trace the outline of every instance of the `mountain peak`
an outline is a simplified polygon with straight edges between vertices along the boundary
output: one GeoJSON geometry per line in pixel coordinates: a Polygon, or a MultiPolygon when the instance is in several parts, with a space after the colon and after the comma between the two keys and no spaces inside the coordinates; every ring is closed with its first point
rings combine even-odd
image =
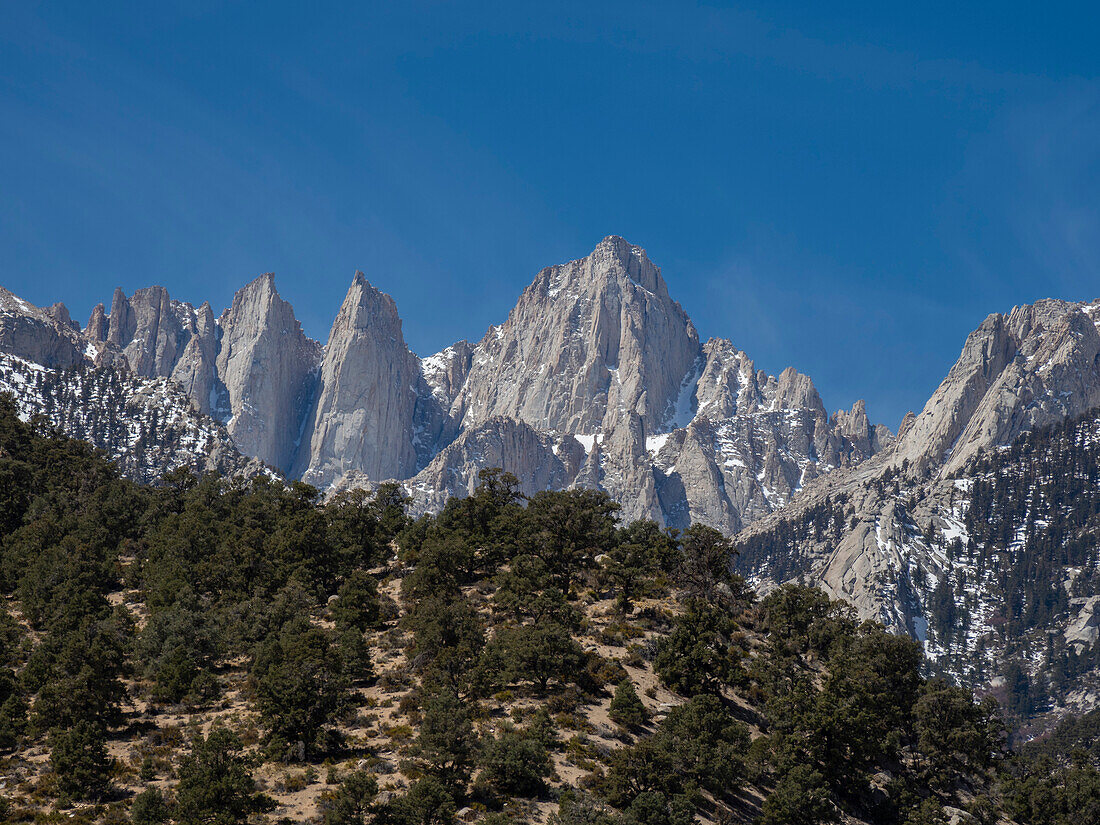
{"type": "Polygon", "coordinates": [[[632,244],[620,236],[612,235],[605,238],[587,258],[593,263],[588,272],[610,275],[624,275],[634,284],[649,292],[668,298],[667,288],[660,274],[659,268],[654,265],[643,248],[632,244]]]}
{"type": "Polygon", "coordinates": [[[594,252],[605,250],[613,251],[617,255],[624,258],[628,256],[635,255],[645,257],[645,250],[640,247],[633,244],[623,237],[619,235],[612,234],[607,236],[600,241],[595,248],[594,252]]]}
{"type": "Polygon", "coordinates": [[[309,444],[304,442],[295,467],[305,481],[320,486],[329,484],[352,470],[371,480],[410,476],[415,470],[416,453],[411,439],[420,361],[406,347],[396,304],[390,296],[371,285],[361,271],[356,271],[346,296],[333,323],[320,367],[319,386],[307,426],[309,444]]]}
{"type": "Polygon", "coordinates": [[[49,306],[43,308],[43,311],[56,322],[64,326],[72,328],[79,333],[80,330],[78,324],[72,320],[71,316],[67,307],[63,302],[57,302],[49,306]]]}
{"type": "Polygon", "coordinates": [[[400,332],[401,323],[396,304],[392,297],[371,284],[362,271],[356,270],[350,285],[333,326],[333,330],[368,326],[377,322],[379,318],[384,317],[387,324],[395,325],[400,332]]]}
{"type": "Polygon", "coordinates": [[[106,340],[108,328],[108,324],[105,305],[101,302],[96,304],[92,311],[85,329],[85,335],[89,337],[93,342],[98,343],[106,340]]]}
{"type": "Polygon", "coordinates": [[[992,313],[969,335],[956,363],[918,416],[899,435],[894,460],[899,465],[907,460],[915,466],[939,468],[945,474],[960,468],[981,449],[1009,444],[1024,431],[1075,416],[1100,404],[1100,342],[1093,305],[1045,298],[1032,304],[1014,307],[1008,314],[992,313]]]}
{"type": "Polygon", "coordinates": [[[263,297],[268,298],[279,295],[275,283],[275,276],[273,272],[267,272],[257,276],[236,292],[234,298],[234,303],[236,303],[238,297],[244,298],[263,297]]]}
{"type": "Polygon", "coordinates": [[[807,376],[797,371],[794,367],[787,366],[778,377],[778,385],[775,403],[776,408],[782,409],[791,408],[804,408],[825,414],[825,409],[818,392],[811,379],[807,376]]]}
{"type": "Polygon", "coordinates": [[[225,389],[225,404],[231,414],[225,424],[244,454],[256,457],[285,472],[291,467],[303,417],[313,388],[313,373],[321,357],[320,345],[305,335],[291,305],[280,296],[275,287],[273,273],[263,273],[234,294],[232,306],[224,311],[219,322],[222,334],[216,362],[217,374],[225,389]]]}
{"type": "Polygon", "coordinates": [[[59,313],[37,307],[0,286],[0,350],[43,365],[53,367],[70,367],[82,362],[84,358],[83,342],[78,332],[71,323],[64,323],[59,313]]]}
{"type": "Polygon", "coordinates": [[[659,271],[642,250],[618,236],[607,236],[588,256],[541,270],[501,326],[492,327],[478,345],[466,390],[459,399],[465,427],[479,424],[495,416],[516,417],[535,427],[575,433],[610,431],[628,412],[638,413],[649,431],[659,431],[667,422],[684,381],[701,354],[697,331],[678,303],[670,299],[659,271]]]}
{"type": "Polygon", "coordinates": [[[40,317],[43,313],[42,309],[19,297],[4,287],[0,287],[0,312],[24,315],[32,317],[40,317]]]}

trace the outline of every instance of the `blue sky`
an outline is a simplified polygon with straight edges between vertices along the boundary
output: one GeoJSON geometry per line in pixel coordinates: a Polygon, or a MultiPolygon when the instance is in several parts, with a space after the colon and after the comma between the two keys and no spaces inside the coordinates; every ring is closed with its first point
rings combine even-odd
{"type": "Polygon", "coordinates": [[[64,299],[79,321],[114,289],[164,284],[174,297],[224,308],[242,283],[269,270],[310,334],[323,340],[356,268],[396,299],[411,348],[425,355],[501,320],[540,267],[585,255],[605,234],[620,234],[647,249],[703,335],[728,337],[770,372],[792,365],[812,376],[830,409],[866,397],[872,418],[895,427],[906,409],[921,407],[983,316],[1046,296],[1100,298],[1100,20],[1094,4],[1024,3],[407,3],[160,2],[4,2],[0,50],[0,283],[39,305],[64,299]]]}

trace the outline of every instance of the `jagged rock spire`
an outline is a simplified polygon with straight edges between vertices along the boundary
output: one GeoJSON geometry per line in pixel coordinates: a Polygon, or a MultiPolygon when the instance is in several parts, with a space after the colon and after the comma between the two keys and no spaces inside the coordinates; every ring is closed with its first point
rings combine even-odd
{"type": "Polygon", "coordinates": [[[409,477],[416,469],[416,453],[413,443],[413,422],[420,378],[418,360],[406,347],[396,306],[391,297],[374,288],[360,271],[356,273],[331,330],[320,371],[320,384],[307,427],[308,436],[295,469],[307,483],[325,486],[348,472],[355,471],[372,480],[409,477]]]}
{"type": "Polygon", "coordinates": [[[304,334],[291,306],[279,296],[271,273],[258,277],[236,293],[230,308],[223,313],[220,322],[222,334],[217,360],[217,375],[225,394],[229,416],[225,425],[244,454],[256,457],[285,472],[291,471],[300,437],[303,419],[312,395],[315,371],[320,359],[320,345],[304,334]]]}

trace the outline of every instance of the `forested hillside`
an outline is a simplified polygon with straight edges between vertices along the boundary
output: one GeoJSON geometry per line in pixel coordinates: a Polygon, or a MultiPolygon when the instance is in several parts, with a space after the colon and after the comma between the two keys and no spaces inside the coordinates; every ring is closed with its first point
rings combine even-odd
{"type": "Polygon", "coordinates": [[[881,587],[895,592],[904,612],[894,618],[898,627],[922,641],[932,668],[978,689],[995,693],[1006,708],[1010,727],[1025,737],[1051,723],[1046,716],[1094,709],[1100,690],[1100,501],[1100,416],[1095,412],[1026,433],[1009,446],[981,452],[965,466],[938,482],[904,466],[887,470],[866,483],[860,500],[841,491],[754,534],[735,538],[739,568],[781,581],[806,575],[814,558],[827,557],[860,530],[873,537],[890,561],[878,574],[881,587]]]}
{"type": "Polygon", "coordinates": [[[474,496],[451,500],[439,515],[410,520],[397,486],[323,500],[308,485],[173,473],[154,486],[135,485],[87,446],[21,422],[10,399],[0,401],[0,728],[0,819],[11,822],[209,823],[315,821],[328,825],[552,822],[556,825],[685,825],[690,821],[934,823],[965,816],[976,822],[1079,823],[1096,821],[1100,798],[1095,718],[1069,722],[1043,745],[1010,753],[997,704],[937,678],[925,679],[918,644],[865,622],[817,590],[788,585],[759,600],[729,568],[731,542],[706,526],[668,533],[649,522],[619,523],[617,505],[601,492],[579,490],[519,496],[514,477],[484,470],[474,496]]]}
{"type": "Polygon", "coordinates": [[[1083,676],[1100,668],[1100,653],[1093,611],[1100,585],[1100,418],[1093,414],[1026,434],[1009,448],[982,455],[961,478],[967,503],[962,520],[965,534],[947,542],[950,556],[959,560],[960,572],[941,581],[931,615],[946,641],[964,624],[958,620],[958,613],[974,607],[965,596],[968,578],[988,581],[989,598],[1000,606],[989,621],[1006,643],[1000,674],[1004,681],[1009,704],[1021,719],[1062,703],[1083,676]]]}

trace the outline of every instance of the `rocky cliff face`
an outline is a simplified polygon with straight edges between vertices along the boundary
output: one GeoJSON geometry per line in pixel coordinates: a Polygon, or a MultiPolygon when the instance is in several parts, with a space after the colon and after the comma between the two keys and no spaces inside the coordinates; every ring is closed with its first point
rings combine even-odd
{"type": "Polygon", "coordinates": [[[465,385],[473,360],[475,349],[469,342],[462,340],[438,353],[421,360],[419,366],[420,371],[419,396],[416,406],[413,430],[413,442],[417,455],[417,468],[424,468],[439,450],[453,441],[458,433],[461,421],[454,415],[455,401],[465,385]]]}
{"type": "MultiPolygon", "coordinates": [[[[85,361],[85,347],[78,333],[70,325],[58,320],[57,313],[53,316],[21,299],[0,286],[0,352],[8,353],[50,368],[67,368],[85,361]]],[[[64,319],[69,317],[65,310],[64,319]]]]}
{"type": "Polygon", "coordinates": [[[1086,305],[1046,299],[1030,306],[1015,307],[1008,315],[992,314],[969,336],[958,361],[898,444],[894,460],[949,473],[965,465],[980,449],[1010,443],[1023,431],[1085,412],[1100,403],[1100,339],[1095,322],[1100,320],[1100,303],[1086,305]]]}
{"type": "Polygon", "coordinates": [[[194,311],[190,306],[172,301],[164,287],[156,286],[138,290],[130,300],[120,289],[115,291],[108,323],[107,343],[121,353],[131,371],[139,377],[169,376],[189,337],[195,333],[194,311]]]}
{"type": "Polygon", "coordinates": [[[215,415],[214,407],[219,394],[224,391],[224,386],[217,373],[217,361],[219,329],[216,323],[213,312],[208,302],[204,302],[189,318],[189,332],[184,345],[169,375],[171,379],[181,387],[199,411],[209,415],[215,415]]]}
{"type": "Polygon", "coordinates": [[[241,451],[287,473],[294,462],[321,355],[321,346],[304,335],[290,305],[279,296],[271,274],[256,279],[240,290],[218,321],[205,301],[197,310],[189,303],[173,300],[162,286],[139,289],[130,297],[116,288],[108,314],[101,303],[95,307],[83,333],[89,355],[97,366],[115,368],[143,378],[166,377],[182,388],[196,410],[223,421],[241,451]]]}
{"type": "Polygon", "coordinates": [[[617,237],[608,237],[586,258],[543,270],[521,296],[505,323],[488,331],[473,353],[473,362],[453,414],[468,428],[495,416],[519,419],[538,429],[577,433],[594,433],[612,429],[628,413],[638,414],[649,432],[663,431],[672,421],[680,391],[699,354],[698,334],[680,306],[670,298],[663,277],[641,249],[617,237]]]}
{"type": "Polygon", "coordinates": [[[285,473],[291,471],[303,433],[303,426],[315,386],[317,368],[321,358],[321,346],[303,333],[291,306],[277,294],[272,274],[259,277],[237,292],[231,305],[220,318],[221,339],[216,363],[218,379],[225,392],[218,395],[215,412],[219,417],[227,412],[226,426],[241,452],[260,459],[285,473]]]}
{"type": "MultiPolygon", "coordinates": [[[[585,458],[584,448],[575,438],[541,432],[518,420],[509,418],[496,418],[465,431],[454,441],[436,455],[429,465],[405,484],[413,499],[411,511],[417,515],[428,512],[438,512],[450,496],[466,496],[472,493],[477,483],[477,473],[485,467],[506,467],[521,480],[521,492],[529,495],[540,490],[568,488],[574,480],[585,458]]],[[[356,486],[356,478],[343,479],[343,486],[356,486]]]]}
{"type": "Polygon", "coordinates": [[[866,456],[877,454],[892,444],[895,438],[885,425],[872,425],[867,415],[865,402],[861,400],[855,403],[850,411],[841,410],[834,414],[833,425],[839,435],[848,439],[857,453],[866,456]]]}
{"type": "Polygon", "coordinates": [[[686,427],[665,438],[650,439],[656,450],[656,465],[661,476],[659,486],[662,506],[675,526],[686,526],[689,520],[702,521],[730,533],[786,504],[795,493],[820,474],[859,463],[892,442],[888,429],[869,426],[861,401],[851,413],[841,412],[830,419],[811,380],[789,368],[776,378],[756,369],[752,361],[727,341],[713,338],[704,348],[704,364],[691,404],[697,412],[686,427]]]}
{"type": "Polygon", "coordinates": [[[372,287],[358,271],[332,327],[321,368],[319,389],[308,423],[308,450],[300,454],[295,474],[307,482],[323,488],[351,471],[373,481],[408,477],[416,471],[417,453],[414,444],[414,415],[422,381],[418,359],[406,348],[394,300],[372,287]]]}
{"type": "MultiPolygon", "coordinates": [[[[196,413],[223,421],[236,451],[288,473],[294,458],[321,353],[320,345],[304,336],[290,306],[278,296],[271,275],[258,278],[238,292],[218,323],[208,302],[199,307],[171,299],[164,287],[142,288],[129,297],[116,288],[108,315],[102,304],[96,306],[83,333],[60,303],[43,311],[0,289],[0,352],[52,369],[110,370],[129,382],[165,377],[173,388],[172,402],[184,401],[196,413]]],[[[105,393],[99,398],[117,402],[118,393],[105,393]]],[[[142,390],[133,389],[136,398],[154,397],[142,390]]],[[[200,449],[195,467],[207,466],[200,449]]],[[[103,435],[92,442],[108,444],[112,439],[103,435]]],[[[178,459],[167,460],[165,466],[183,466],[178,459]]],[[[142,469],[141,477],[151,476],[152,468],[142,469]]],[[[83,432],[66,424],[66,431],[83,432]]]]}
{"type": "Polygon", "coordinates": [[[119,288],[115,290],[110,315],[106,313],[102,304],[95,306],[83,335],[89,344],[88,353],[98,366],[108,366],[123,369],[139,377],[167,377],[180,385],[201,413],[213,413],[211,403],[216,383],[217,328],[209,304],[205,302],[197,311],[189,303],[172,300],[164,287],[156,286],[136,291],[129,299],[119,288]]]}
{"type": "MultiPolygon", "coordinates": [[[[940,480],[963,471],[981,452],[1004,447],[1029,430],[1081,414],[1100,405],[1100,302],[1089,304],[1049,300],[1014,309],[1008,315],[992,314],[968,338],[957,362],[918,416],[907,415],[896,441],[870,461],[812,484],[783,511],[749,530],[745,540],[802,517],[826,500],[843,497],[859,520],[887,525],[887,534],[896,520],[889,515],[902,490],[928,490],[940,480]]],[[[819,542],[795,563],[783,559],[784,571],[813,569],[825,582],[831,582],[870,615],[895,608],[901,597],[868,595],[838,584],[845,580],[860,588],[870,587],[870,577],[844,575],[857,558],[882,551],[879,535],[858,529],[830,542],[819,542]]],[[[852,412],[835,415],[837,430],[847,436],[851,445],[882,441],[863,421],[859,405],[852,412]]]]}

